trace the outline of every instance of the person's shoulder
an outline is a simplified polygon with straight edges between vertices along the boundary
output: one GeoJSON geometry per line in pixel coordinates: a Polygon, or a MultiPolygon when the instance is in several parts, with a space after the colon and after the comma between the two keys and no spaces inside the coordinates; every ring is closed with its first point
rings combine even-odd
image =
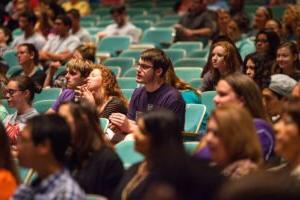
{"type": "Polygon", "coordinates": [[[176,88],[168,84],[165,84],[163,87],[165,88],[161,91],[166,95],[179,96],[182,94],[176,89],[176,88]]]}
{"type": "Polygon", "coordinates": [[[96,157],[99,162],[112,161],[119,161],[121,162],[119,157],[115,151],[110,147],[106,145],[102,145],[100,149],[98,151],[94,152],[94,156],[96,157]]]}
{"type": "Polygon", "coordinates": [[[85,194],[78,184],[71,176],[69,173],[70,172],[65,172],[61,178],[59,179],[60,181],[60,186],[58,189],[57,194],[57,198],[55,199],[71,200],[76,199],[80,200],[84,200],[85,198],[85,194]]]}
{"type": "Polygon", "coordinates": [[[91,35],[89,33],[85,28],[81,27],[79,31],[81,33],[79,34],[86,35],[91,35]]]}
{"type": "Polygon", "coordinates": [[[72,35],[70,34],[67,39],[69,41],[74,42],[77,41],[75,42],[80,42],[78,37],[74,35],[72,35]]]}
{"type": "Polygon", "coordinates": [[[61,95],[65,95],[74,94],[75,93],[73,89],[65,88],[67,89],[63,89],[61,93],[61,95]]]}
{"type": "Polygon", "coordinates": [[[3,188],[4,190],[4,187],[1,187],[2,186],[10,187],[14,187],[14,189],[17,185],[16,179],[15,178],[10,171],[4,169],[0,169],[0,183],[0,188],[3,188]]]}
{"type": "Polygon", "coordinates": [[[35,33],[31,36],[35,39],[40,39],[45,40],[45,38],[42,34],[38,32],[33,32],[35,33]]]}
{"type": "Polygon", "coordinates": [[[136,88],[133,93],[132,96],[131,100],[134,96],[135,97],[141,95],[141,94],[146,92],[145,87],[138,87],[140,88],[136,88]]]}

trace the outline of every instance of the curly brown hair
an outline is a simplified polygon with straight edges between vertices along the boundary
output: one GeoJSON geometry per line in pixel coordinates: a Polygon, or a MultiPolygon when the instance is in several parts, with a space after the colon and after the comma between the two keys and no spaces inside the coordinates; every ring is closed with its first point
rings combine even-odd
{"type": "Polygon", "coordinates": [[[101,71],[102,81],[102,86],[104,93],[103,95],[107,96],[105,97],[109,97],[113,96],[119,98],[126,107],[128,104],[128,103],[121,90],[117,82],[117,79],[112,70],[105,66],[101,64],[95,64],[94,67],[94,69],[98,69],[101,71]]]}

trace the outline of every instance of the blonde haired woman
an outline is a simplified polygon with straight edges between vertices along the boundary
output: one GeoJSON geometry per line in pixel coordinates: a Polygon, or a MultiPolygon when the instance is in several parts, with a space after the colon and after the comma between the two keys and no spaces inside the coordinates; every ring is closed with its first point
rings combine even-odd
{"type": "Polygon", "coordinates": [[[241,107],[231,105],[229,106],[222,106],[217,108],[212,114],[207,127],[207,133],[201,142],[199,146],[205,146],[207,145],[210,151],[212,164],[219,166],[222,170],[223,174],[231,178],[238,178],[247,174],[256,169],[262,163],[262,154],[260,145],[251,116],[247,110],[241,107]]]}

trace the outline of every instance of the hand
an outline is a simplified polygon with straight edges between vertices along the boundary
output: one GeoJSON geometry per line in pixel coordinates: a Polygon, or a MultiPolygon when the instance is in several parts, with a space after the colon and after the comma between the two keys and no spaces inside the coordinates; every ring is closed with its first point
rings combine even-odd
{"type": "Polygon", "coordinates": [[[91,91],[89,91],[86,85],[82,85],[84,86],[80,86],[76,87],[79,88],[75,90],[76,97],[77,96],[78,96],[83,99],[84,99],[90,103],[91,104],[95,106],[96,106],[96,102],[93,94],[91,91]]]}
{"type": "Polygon", "coordinates": [[[135,126],[135,122],[131,120],[128,119],[126,115],[119,113],[114,113],[110,115],[109,118],[111,125],[113,128],[117,128],[121,130],[123,132],[129,133],[132,132],[132,128],[135,126]]]}
{"type": "Polygon", "coordinates": [[[183,31],[184,35],[188,37],[192,37],[194,34],[194,33],[192,29],[184,28],[183,31]]]}
{"type": "Polygon", "coordinates": [[[258,169],[258,165],[250,160],[248,159],[243,159],[245,160],[240,160],[235,162],[231,164],[223,170],[223,174],[226,176],[230,177],[232,179],[237,179],[244,176],[249,174],[252,172],[257,170],[258,169]]]}
{"type": "Polygon", "coordinates": [[[173,27],[176,29],[183,29],[184,27],[180,24],[175,24],[173,27]]]}
{"type": "Polygon", "coordinates": [[[48,71],[52,74],[54,74],[58,69],[61,65],[62,64],[58,61],[52,61],[51,63],[50,61],[49,68],[50,71],[48,71]]]}
{"type": "Polygon", "coordinates": [[[40,51],[39,54],[39,56],[41,60],[45,60],[49,59],[48,52],[44,51],[40,51]]]}

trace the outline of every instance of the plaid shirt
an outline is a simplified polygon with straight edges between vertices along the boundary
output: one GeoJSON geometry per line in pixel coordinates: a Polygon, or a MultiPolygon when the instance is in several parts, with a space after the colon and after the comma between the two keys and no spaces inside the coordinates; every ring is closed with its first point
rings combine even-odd
{"type": "Polygon", "coordinates": [[[43,181],[39,178],[35,179],[29,186],[24,184],[19,187],[11,200],[85,200],[85,195],[78,185],[71,177],[69,173],[65,168],[51,175],[43,181]]]}

